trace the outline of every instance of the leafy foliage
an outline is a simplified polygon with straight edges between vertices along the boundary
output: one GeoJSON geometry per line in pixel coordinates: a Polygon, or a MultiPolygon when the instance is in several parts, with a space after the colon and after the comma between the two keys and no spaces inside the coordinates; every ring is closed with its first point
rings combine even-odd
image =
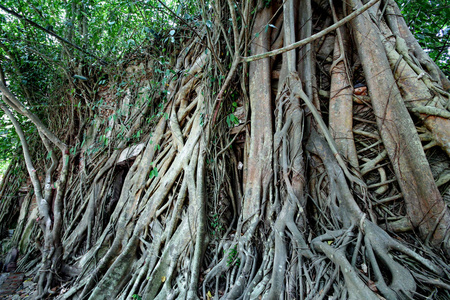
{"type": "MultiPolygon", "coordinates": [[[[0,8],[0,67],[10,90],[32,111],[50,127],[65,133],[67,126],[76,125],[77,120],[95,116],[92,110],[98,87],[107,81],[105,74],[112,73],[110,69],[117,65],[122,65],[124,60],[145,47],[138,47],[150,44],[154,47],[161,47],[165,43],[176,43],[180,27],[184,24],[182,20],[193,20],[199,10],[196,2],[190,0],[168,1],[149,0],[141,1],[118,0],[108,1],[90,0],[58,1],[38,0],[24,1],[4,0],[0,5],[23,18],[19,18],[0,8]],[[59,116],[59,121],[48,116],[59,116]],[[73,114],[80,114],[74,121],[73,114]]],[[[0,160],[7,159],[17,151],[18,139],[6,117],[0,111],[0,160]]],[[[25,132],[31,130],[23,118],[18,118],[25,132]]]]}
{"type": "MultiPolygon", "coordinates": [[[[20,149],[20,143],[19,138],[16,133],[11,122],[7,117],[1,109],[0,112],[0,164],[3,164],[8,161],[16,155],[18,149],[20,149]]],[[[22,115],[17,115],[16,117],[22,125],[22,127],[25,133],[30,138],[34,137],[35,129],[28,120],[26,120],[22,115]]]]}
{"type": "Polygon", "coordinates": [[[450,76],[450,1],[446,0],[397,0],[404,16],[412,32],[423,48],[427,51],[430,56],[447,76],[450,76]]]}

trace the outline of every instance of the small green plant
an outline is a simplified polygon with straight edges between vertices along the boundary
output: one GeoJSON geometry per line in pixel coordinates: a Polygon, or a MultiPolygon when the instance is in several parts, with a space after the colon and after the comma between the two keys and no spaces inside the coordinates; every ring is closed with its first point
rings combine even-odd
{"type": "MultiPolygon", "coordinates": [[[[153,177],[157,177],[158,175],[158,171],[156,167],[152,167],[154,168],[150,171],[149,176],[149,178],[152,179],[153,177]]],[[[150,164],[153,165],[153,162],[150,164]]]]}
{"type": "Polygon", "coordinates": [[[142,297],[141,296],[137,294],[133,294],[132,297],[133,299],[138,300],[142,300],[142,297]]]}
{"type": "Polygon", "coordinates": [[[228,250],[227,262],[227,266],[233,266],[231,265],[239,266],[240,264],[240,260],[237,256],[238,254],[237,249],[237,245],[228,250]]]}
{"type": "Polygon", "coordinates": [[[142,128],[141,130],[138,130],[133,136],[133,138],[138,140],[143,132],[142,128]]]}
{"type": "Polygon", "coordinates": [[[233,114],[235,111],[238,105],[237,106],[237,102],[233,102],[232,105],[231,112],[226,118],[226,120],[228,127],[233,127],[235,125],[239,124],[239,119],[233,114]]]}
{"type": "Polygon", "coordinates": [[[158,172],[156,168],[153,168],[150,172],[150,173],[149,177],[151,178],[156,177],[158,176],[158,172]]]}
{"type": "Polygon", "coordinates": [[[224,229],[221,222],[218,214],[214,214],[212,217],[211,224],[212,229],[213,227],[212,235],[215,235],[220,233],[224,229]]]}
{"type": "Polygon", "coordinates": [[[107,135],[101,135],[99,138],[99,142],[103,144],[105,146],[109,145],[108,144],[109,139],[105,136],[107,135]]]}
{"type": "Polygon", "coordinates": [[[233,114],[229,114],[226,119],[226,120],[228,127],[233,127],[235,125],[239,124],[239,121],[237,117],[233,114]]]}
{"type": "Polygon", "coordinates": [[[204,126],[205,118],[205,114],[204,113],[200,113],[200,126],[203,127],[204,126]]]}

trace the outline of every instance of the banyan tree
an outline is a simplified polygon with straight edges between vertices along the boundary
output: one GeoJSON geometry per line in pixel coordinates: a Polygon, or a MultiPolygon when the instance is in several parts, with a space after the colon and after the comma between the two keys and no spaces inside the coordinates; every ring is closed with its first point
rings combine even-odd
{"type": "Polygon", "coordinates": [[[225,0],[171,3],[157,1],[101,2],[92,0],[60,4],[1,5],[4,28],[0,30],[2,115],[10,120],[21,143],[1,183],[1,230],[16,229],[3,250],[15,247],[21,252],[16,270],[33,276],[37,283],[36,300],[50,296],[62,299],[417,299],[450,297],[450,215],[448,207],[450,196],[450,81],[411,33],[394,0],[328,0],[243,1],[225,0]],[[160,19],[158,30],[145,25],[160,19]]]}

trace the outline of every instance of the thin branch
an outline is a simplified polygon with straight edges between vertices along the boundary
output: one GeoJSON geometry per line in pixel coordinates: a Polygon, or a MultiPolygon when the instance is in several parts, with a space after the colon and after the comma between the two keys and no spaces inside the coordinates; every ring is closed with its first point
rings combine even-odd
{"type": "Polygon", "coordinates": [[[47,29],[19,14],[7,8],[2,5],[0,5],[0,9],[1,9],[10,14],[20,19],[25,21],[34,27],[45,32],[50,35],[63,42],[71,46],[87,55],[88,55],[100,61],[100,63],[104,64],[108,64],[103,60],[97,56],[85,50],[69,41],[68,40],[61,37],[52,31],[51,31],[47,29]]]}
{"type": "MultiPolygon", "coordinates": [[[[2,109],[11,121],[21,142],[24,158],[26,166],[28,172],[34,189],[34,193],[36,194],[36,199],[38,206],[43,198],[41,186],[35,169],[32,162],[28,144],[23,131],[19,123],[16,119],[12,113],[7,107],[7,106],[0,101],[0,109],[2,109]]],[[[41,207],[39,206],[39,212],[42,213],[41,207]]],[[[5,95],[2,95],[2,99],[6,97],[5,95]]]]}
{"type": "Polygon", "coordinates": [[[241,57],[241,62],[249,62],[258,60],[270,57],[290,51],[299,47],[310,43],[317,39],[318,39],[352,20],[378,2],[380,0],[372,0],[361,7],[346,17],[329,27],[309,37],[304,39],[282,48],[264,53],[252,56],[246,57],[241,57]]]}
{"type": "Polygon", "coordinates": [[[12,103],[12,107],[19,113],[29,118],[35,125],[40,132],[41,132],[50,140],[64,153],[67,151],[67,145],[62,142],[58,137],[45,126],[39,118],[26,108],[2,82],[0,82],[0,90],[5,97],[10,101],[6,102],[12,103]]]}

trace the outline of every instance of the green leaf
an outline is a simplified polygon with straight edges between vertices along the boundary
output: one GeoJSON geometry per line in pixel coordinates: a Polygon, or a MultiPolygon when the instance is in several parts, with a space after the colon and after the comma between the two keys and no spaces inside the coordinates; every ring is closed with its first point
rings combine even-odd
{"type": "Polygon", "coordinates": [[[156,168],[154,168],[150,171],[149,178],[152,179],[153,177],[157,177],[158,176],[158,172],[156,168]]]}
{"type": "Polygon", "coordinates": [[[226,124],[227,122],[228,127],[235,127],[233,126],[239,124],[239,119],[233,114],[229,114],[226,119],[226,124]]]}

